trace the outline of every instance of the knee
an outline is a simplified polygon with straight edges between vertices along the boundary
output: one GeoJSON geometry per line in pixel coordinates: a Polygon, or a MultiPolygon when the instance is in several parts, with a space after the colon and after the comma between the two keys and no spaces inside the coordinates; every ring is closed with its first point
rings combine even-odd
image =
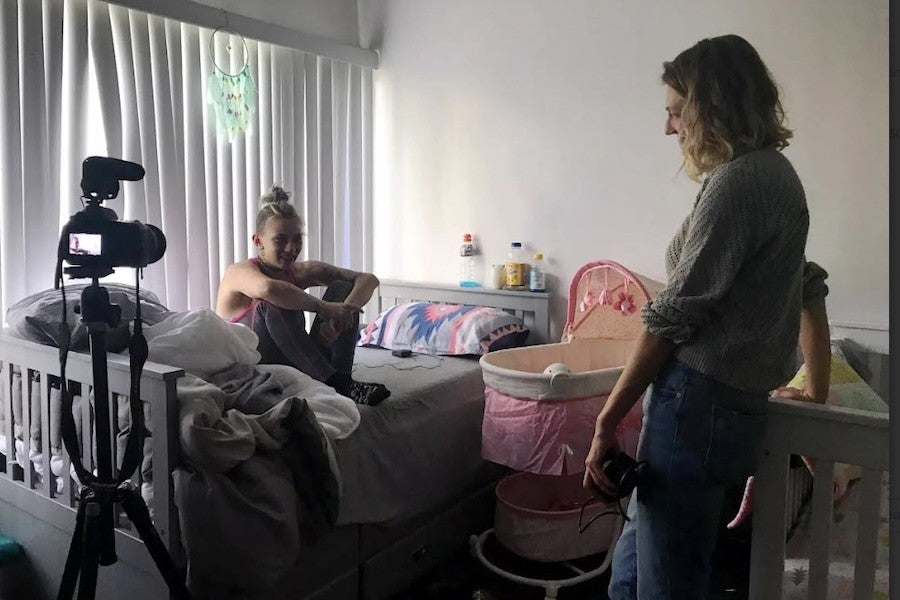
{"type": "Polygon", "coordinates": [[[342,280],[338,280],[331,283],[327,288],[323,296],[323,300],[330,302],[340,302],[346,299],[352,290],[354,283],[342,280]]]}

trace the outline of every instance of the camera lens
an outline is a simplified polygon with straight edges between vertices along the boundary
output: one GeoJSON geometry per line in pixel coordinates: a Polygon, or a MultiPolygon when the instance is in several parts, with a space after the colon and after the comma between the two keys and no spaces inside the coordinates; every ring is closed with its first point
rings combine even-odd
{"type": "Polygon", "coordinates": [[[165,236],[160,229],[153,225],[147,224],[145,226],[150,235],[145,236],[146,246],[146,253],[148,258],[147,263],[154,263],[161,259],[165,252],[167,245],[165,236]]]}

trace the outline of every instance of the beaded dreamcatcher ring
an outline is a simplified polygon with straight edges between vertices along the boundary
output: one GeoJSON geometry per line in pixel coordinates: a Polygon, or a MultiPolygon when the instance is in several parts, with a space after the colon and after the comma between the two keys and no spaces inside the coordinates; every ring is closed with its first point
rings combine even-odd
{"type": "MultiPolygon", "coordinates": [[[[236,136],[249,128],[251,116],[254,112],[256,103],[256,88],[251,75],[249,65],[249,49],[243,36],[227,28],[217,28],[209,38],[209,54],[213,67],[207,86],[208,100],[215,108],[217,130],[220,135],[228,137],[229,142],[233,142],[236,136]],[[231,72],[224,69],[216,62],[215,51],[215,38],[218,33],[226,33],[237,36],[241,42],[243,54],[243,66],[236,72],[231,72]]],[[[230,39],[226,49],[230,54],[232,47],[230,39]]]]}

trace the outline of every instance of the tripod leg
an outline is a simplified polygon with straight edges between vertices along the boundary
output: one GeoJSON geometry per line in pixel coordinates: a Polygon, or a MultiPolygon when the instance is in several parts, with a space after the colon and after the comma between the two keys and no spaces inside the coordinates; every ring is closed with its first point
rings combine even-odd
{"type": "Polygon", "coordinates": [[[86,516],[83,535],[84,545],[81,574],[78,590],[78,600],[93,600],[95,595],[98,571],[101,539],[99,530],[101,506],[96,501],[87,503],[85,510],[86,516]]]}
{"type": "Polygon", "coordinates": [[[166,582],[173,597],[182,600],[190,599],[191,595],[179,574],[177,568],[152,523],[149,512],[143,500],[133,488],[123,487],[118,489],[118,497],[127,515],[135,527],[140,537],[144,542],[159,571],[166,582]]]}
{"type": "Polygon", "coordinates": [[[113,512],[115,508],[111,502],[102,506],[100,513],[97,519],[100,556],[100,565],[107,566],[114,564],[118,560],[115,548],[115,529],[113,512]]]}
{"type": "Polygon", "coordinates": [[[69,549],[57,597],[57,600],[67,600],[73,597],[83,557],[84,530],[85,524],[85,509],[86,503],[82,494],[77,513],[75,527],[69,549]]]}

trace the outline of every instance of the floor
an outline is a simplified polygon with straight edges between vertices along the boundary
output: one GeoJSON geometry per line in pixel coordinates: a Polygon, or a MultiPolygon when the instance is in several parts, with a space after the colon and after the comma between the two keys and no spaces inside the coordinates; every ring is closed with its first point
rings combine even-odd
{"type": "MultiPolygon", "coordinates": [[[[544,589],[514,583],[490,572],[466,549],[420,584],[392,600],[544,600],[544,589]]],[[[719,540],[719,548],[716,553],[709,600],[743,600],[747,598],[747,579],[749,567],[749,543],[740,536],[723,535],[719,540]]],[[[558,566],[542,564],[520,558],[507,551],[492,538],[488,538],[483,552],[505,570],[536,578],[549,578],[565,576],[558,566]]],[[[558,594],[559,600],[608,600],[606,590],[609,580],[608,571],[594,579],[578,585],[561,589],[558,594]]],[[[602,563],[604,555],[596,555],[576,561],[577,566],[586,570],[602,563]]]]}

